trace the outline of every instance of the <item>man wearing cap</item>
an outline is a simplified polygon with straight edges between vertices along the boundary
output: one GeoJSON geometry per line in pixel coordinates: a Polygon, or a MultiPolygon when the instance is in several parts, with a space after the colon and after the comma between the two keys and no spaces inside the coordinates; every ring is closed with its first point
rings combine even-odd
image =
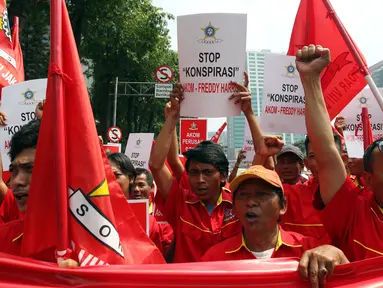
{"type": "Polygon", "coordinates": [[[304,236],[300,234],[283,230],[279,223],[287,209],[286,200],[283,193],[283,186],[277,173],[262,166],[258,165],[251,167],[232,181],[230,188],[233,192],[233,200],[234,212],[242,224],[243,232],[224,241],[208,250],[201,260],[208,261],[240,260],[249,259],[265,259],[283,257],[301,257],[304,252],[315,247],[319,246],[318,241],[314,238],[304,236]]]}
{"type": "Polygon", "coordinates": [[[304,162],[304,156],[302,152],[298,147],[291,145],[284,145],[281,151],[277,154],[276,159],[277,160],[276,167],[276,171],[280,178],[283,184],[287,184],[294,185],[300,182],[301,174],[304,167],[303,160],[304,162]]]}

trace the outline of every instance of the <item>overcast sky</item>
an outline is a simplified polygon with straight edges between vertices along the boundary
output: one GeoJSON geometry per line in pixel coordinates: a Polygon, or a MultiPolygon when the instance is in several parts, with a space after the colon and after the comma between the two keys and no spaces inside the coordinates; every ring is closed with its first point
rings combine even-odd
{"type": "MultiPolygon", "coordinates": [[[[247,13],[247,50],[269,49],[286,52],[288,48],[291,32],[300,0],[152,0],[153,4],[176,16],[201,13],[247,13]]],[[[332,0],[332,5],[348,31],[366,58],[369,66],[371,66],[383,59],[383,0],[332,0]]],[[[177,51],[177,31],[176,20],[169,22],[170,35],[172,39],[172,48],[177,51]]],[[[221,118],[217,118],[212,120],[209,119],[208,131],[216,131],[225,120],[221,118]]]]}

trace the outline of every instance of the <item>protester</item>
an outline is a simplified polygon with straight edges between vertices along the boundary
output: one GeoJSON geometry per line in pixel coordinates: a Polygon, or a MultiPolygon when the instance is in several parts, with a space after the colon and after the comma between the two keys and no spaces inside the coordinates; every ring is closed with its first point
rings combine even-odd
{"type": "MultiPolygon", "coordinates": [[[[221,146],[211,141],[203,141],[194,149],[187,150],[184,154],[187,160],[185,165],[190,189],[182,189],[165,164],[166,157],[172,144],[171,136],[175,133],[176,125],[180,117],[180,106],[183,99],[183,88],[178,83],[171,94],[171,103],[169,113],[165,123],[153,147],[150,159],[150,167],[158,188],[156,203],[160,204],[169,223],[173,227],[176,245],[175,249],[174,262],[192,262],[199,261],[202,255],[212,246],[240,232],[240,224],[233,213],[232,194],[229,190],[224,188],[228,174],[228,161],[221,146]]],[[[248,78],[246,73],[245,78],[245,85],[234,83],[238,91],[229,98],[241,105],[241,109],[247,118],[251,132],[255,122],[255,116],[251,107],[251,93],[247,90],[248,78]]]]}
{"type": "Polygon", "coordinates": [[[291,145],[284,145],[281,151],[276,156],[277,163],[276,164],[276,171],[280,178],[283,184],[287,184],[294,185],[300,182],[301,175],[304,167],[303,160],[304,160],[304,156],[302,152],[298,147],[291,145]]]}
{"type": "MultiPolygon", "coordinates": [[[[135,178],[133,191],[131,195],[131,199],[149,199],[149,214],[153,216],[153,194],[154,184],[153,177],[150,171],[146,169],[142,168],[136,168],[135,173],[136,171],[136,178],[135,178]]],[[[163,246],[164,254],[166,254],[169,247],[173,239],[173,231],[171,227],[168,223],[157,223],[160,231],[160,235],[162,246],[163,246]]]]}
{"type": "Polygon", "coordinates": [[[233,180],[230,187],[234,194],[233,197],[234,211],[241,223],[243,232],[226,240],[219,244],[210,248],[202,258],[203,261],[243,260],[248,259],[264,259],[284,257],[301,257],[304,251],[319,246],[319,242],[314,238],[306,237],[297,233],[284,231],[279,224],[287,209],[287,204],[286,199],[283,193],[283,186],[277,173],[262,166],[258,165],[250,168],[233,180]]]}
{"type": "Polygon", "coordinates": [[[235,164],[233,169],[228,179],[228,181],[230,184],[232,180],[237,176],[238,170],[243,160],[246,159],[246,151],[242,149],[241,149],[238,154],[236,164],[235,164]]]}
{"type": "Polygon", "coordinates": [[[329,119],[320,84],[320,75],[330,62],[330,51],[320,46],[309,45],[304,47],[297,52],[297,68],[300,74],[306,97],[306,124],[318,170],[318,176],[320,188],[315,195],[315,207],[321,211],[323,222],[334,244],[344,251],[349,260],[355,261],[383,255],[383,236],[381,232],[383,228],[383,214],[382,210],[383,204],[383,182],[381,176],[383,172],[383,139],[377,140],[367,149],[364,155],[364,165],[366,185],[374,193],[369,197],[358,197],[359,190],[347,174],[345,166],[334,141],[329,119]]]}
{"type": "MultiPolygon", "coordinates": [[[[121,188],[127,200],[130,199],[130,195],[132,195],[134,190],[134,184],[137,175],[135,169],[130,160],[125,154],[121,153],[112,153],[108,155],[108,159],[112,169],[117,181],[121,188]]],[[[161,235],[159,226],[155,218],[149,213],[149,237],[161,252],[163,252],[163,248],[161,239],[161,235]]]]}

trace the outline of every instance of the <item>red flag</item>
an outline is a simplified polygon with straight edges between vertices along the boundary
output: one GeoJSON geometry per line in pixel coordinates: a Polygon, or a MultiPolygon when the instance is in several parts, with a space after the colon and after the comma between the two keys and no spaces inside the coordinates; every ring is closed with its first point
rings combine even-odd
{"type": "Polygon", "coordinates": [[[0,20],[2,24],[0,26],[0,88],[15,84],[24,81],[24,74],[23,57],[19,40],[19,21],[17,17],[14,18],[14,22],[13,33],[11,32],[7,9],[5,0],[0,0],[0,20]]]}
{"type": "Polygon", "coordinates": [[[363,136],[364,150],[365,150],[374,142],[373,137],[371,125],[368,110],[368,108],[364,107],[362,109],[362,114],[363,132],[363,136]]]}
{"type": "Polygon", "coordinates": [[[211,139],[211,141],[215,142],[213,143],[218,143],[220,137],[222,133],[226,127],[227,126],[227,122],[224,122],[222,126],[220,127],[216,133],[211,139]]]}
{"type": "Polygon", "coordinates": [[[335,118],[348,103],[365,87],[367,83],[364,76],[368,74],[368,70],[367,65],[362,55],[342,24],[339,19],[328,0],[301,0],[291,37],[288,55],[296,55],[297,50],[304,46],[309,44],[320,45],[330,49],[332,61],[325,71],[321,74],[321,83],[325,101],[328,112],[331,119],[335,118]]]}
{"type": "Polygon", "coordinates": [[[44,251],[56,251],[57,259],[71,257],[83,265],[164,263],[163,257],[141,228],[129,206],[110,168],[101,144],[98,138],[93,115],[67,11],[64,0],[51,0],[51,60],[48,78],[47,96],[39,136],[32,182],[29,195],[21,254],[25,256],[35,256],[44,251]],[[74,252],[70,255],[70,248],[74,252]]]}

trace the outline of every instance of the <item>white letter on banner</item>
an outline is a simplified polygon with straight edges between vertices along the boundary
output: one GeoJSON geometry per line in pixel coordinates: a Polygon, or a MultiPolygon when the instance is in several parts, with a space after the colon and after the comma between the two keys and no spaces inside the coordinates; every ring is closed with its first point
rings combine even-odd
{"type": "Polygon", "coordinates": [[[103,215],[97,210],[93,206],[80,190],[78,190],[75,192],[69,187],[69,202],[70,210],[77,221],[81,223],[89,232],[101,242],[108,247],[118,253],[121,257],[125,257],[124,256],[120,242],[119,236],[117,231],[111,222],[103,215]]]}

